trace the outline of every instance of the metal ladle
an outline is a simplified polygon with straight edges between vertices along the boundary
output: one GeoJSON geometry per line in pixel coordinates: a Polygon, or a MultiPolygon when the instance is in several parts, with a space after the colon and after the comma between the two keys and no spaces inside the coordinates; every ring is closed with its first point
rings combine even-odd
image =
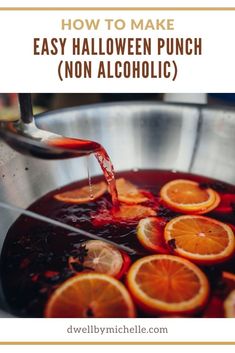
{"type": "Polygon", "coordinates": [[[59,142],[65,139],[63,136],[56,134],[37,128],[34,121],[32,108],[31,95],[27,93],[18,95],[20,108],[20,118],[9,121],[10,120],[4,120],[4,117],[0,118],[0,135],[7,144],[14,149],[24,154],[25,154],[44,159],[56,159],[86,156],[99,150],[101,146],[97,143],[89,140],[73,139],[69,138],[70,144],[65,147],[59,142]],[[74,148],[73,146],[74,141],[74,148]]]}
{"type": "MultiPolygon", "coordinates": [[[[50,142],[66,139],[63,136],[39,129],[35,125],[33,116],[31,98],[30,94],[19,94],[20,118],[13,121],[5,120],[1,117],[0,122],[0,135],[9,146],[18,151],[24,154],[28,154],[45,159],[55,159],[68,158],[88,155],[97,151],[101,148],[100,144],[89,140],[69,139],[69,141],[74,142],[76,146],[80,145],[82,146],[81,150],[76,147],[76,150],[65,147],[67,149],[56,147],[50,142]]],[[[26,209],[21,208],[7,203],[0,200],[0,207],[10,210],[16,211],[27,216],[79,234],[89,239],[98,239],[113,245],[131,254],[137,254],[136,250],[129,247],[98,236],[98,235],[87,232],[83,230],[44,216],[26,209]]]]}

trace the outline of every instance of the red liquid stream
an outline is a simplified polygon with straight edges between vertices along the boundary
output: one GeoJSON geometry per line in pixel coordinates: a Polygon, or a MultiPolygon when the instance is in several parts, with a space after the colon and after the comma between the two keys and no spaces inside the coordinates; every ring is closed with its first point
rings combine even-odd
{"type": "Polygon", "coordinates": [[[114,172],[114,168],[109,156],[106,151],[102,146],[95,154],[95,156],[100,165],[106,180],[109,186],[109,191],[111,195],[112,199],[113,207],[118,208],[118,197],[117,193],[115,176],[114,172]]]}
{"type": "Polygon", "coordinates": [[[118,208],[118,201],[114,169],[112,162],[107,152],[102,145],[93,141],[77,139],[69,138],[59,138],[57,139],[53,139],[48,142],[51,146],[58,147],[65,150],[72,151],[70,157],[82,156],[87,153],[88,154],[94,154],[103,172],[105,178],[109,187],[109,191],[112,199],[113,207],[118,208]]]}

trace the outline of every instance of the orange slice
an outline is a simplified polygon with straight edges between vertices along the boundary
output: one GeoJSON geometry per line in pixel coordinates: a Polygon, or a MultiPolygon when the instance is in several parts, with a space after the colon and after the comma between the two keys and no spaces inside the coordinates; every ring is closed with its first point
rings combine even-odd
{"type": "Polygon", "coordinates": [[[69,191],[61,193],[56,194],[54,197],[56,200],[68,203],[81,204],[90,202],[95,200],[102,196],[107,190],[107,186],[105,182],[99,182],[101,183],[92,184],[91,189],[90,186],[85,186],[78,189],[69,190],[69,191]]]}
{"type": "Polygon", "coordinates": [[[130,292],[134,300],[140,308],[150,314],[167,313],[194,313],[200,310],[206,304],[209,292],[209,284],[207,279],[203,272],[195,265],[189,261],[172,255],[152,255],[137,260],[131,267],[127,275],[127,284],[130,292]]]}
{"type": "Polygon", "coordinates": [[[162,218],[158,217],[149,217],[143,219],[139,221],[137,228],[137,237],[142,246],[154,253],[167,253],[169,252],[164,238],[164,228],[166,223],[162,218]]]}
{"type": "Polygon", "coordinates": [[[197,263],[204,264],[212,264],[222,262],[228,259],[233,254],[235,247],[235,243],[233,231],[228,225],[208,217],[192,215],[185,215],[183,216],[177,217],[168,222],[165,228],[164,234],[166,242],[170,243],[174,242],[174,252],[180,256],[187,258],[197,263]]]}
{"type": "Polygon", "coordinates": [[[137,204],[142,203],[148,201],[148,199],[135,185],[123,178],[120,178],[116,180],[116,186],[118,194],[118,197],[119,201],[129,204],[137,204]]]}
{"type": "Polygon", "coordinates": [[[144,206],[140,205],[127,205],[121,204],[118,209],[114,209],[112,212],[114,218],[121,221],[121,220],[128,221],[139,220],[146,217],[151,216],[155,216],[156,212],[152,209],[149,207],[144,206]]]}
{"type": "Polygon", "coordinates": [[[218,193],[212,189],[209,188],[205,189],[200,188],[199,183],[190,180],[178,179],[169,182],[162,187],[160,191],[160,195],[163,202],[166,206],[175,211],[184,213],[189,214],[201,214],[206,213],[212,210],[217,207],[220,201],[220,197],[218,193]]]}
{"type": "Polygon", "coordinates": [[[215,199],[214,203],[210,206],[207,207],[200,211],[196,212],[193,213],[196,214],[205,214],[210,212],[214,210],[216,210],[216,209],[220,203],[221,201],[220,195],[216,192],[215,193],[215,199]]]}
{"type": "Polygon", "coordinates": [[[230,318],[235,318],[235,290],[233,290],[228,296],[224,302],[224,311],[225,317],[230,318]]]}
{"type": "Polygon", "coordinates": [[[121,253],[118,249],[111,245],[103,241],[97,240],[91,240],[84,243],[87,253],[82,262],[79,259],[72,256],[69,257],[68,261],[70,269],[77,271],[76,270],[76,264],[81,265],[87,271],[92,271],[109,275],[114,277],[118,276],[122,268],[123,264],[123,258],[121,253]]]}
{"type": "Polygon", "coordinates": [[[58,288],[54,292],[47,303],[45,311],[45,317],[56,318],[116,318],[135,317],[135,309],[131,298],[128,292],[122,283],[110,276],[97,273],[87,273],[77,275],[67,280],[58,288]]]}

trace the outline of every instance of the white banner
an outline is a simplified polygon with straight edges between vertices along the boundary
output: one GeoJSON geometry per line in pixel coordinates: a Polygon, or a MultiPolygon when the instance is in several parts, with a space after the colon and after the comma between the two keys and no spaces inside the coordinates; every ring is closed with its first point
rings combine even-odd
{"type": "Polygon", "coordinates": [[[199,11],[194,9],[185,11],[148,10],[144,9],[112,10],[107,8],[103,11],[91,10],[72,10],[14,11],[6,11],[0,10],[0,42],[1,53],[0,64],[0,92],[101,92],[234,92],[235,72],[234,62],[235,58],[234,36],[235,30],[235,10],[225,11],[199,11]]]}
{"type": "Polygon", "coordinates": [[[179,319],[175,318],[167,319],[74,319],[5,319],[0,319],[0,342],[79,342],[150,342],[158,344],[163,342],[194,343],[224,343],[226,342],[235,343],[234,329],[235,319],[179,319]]]}

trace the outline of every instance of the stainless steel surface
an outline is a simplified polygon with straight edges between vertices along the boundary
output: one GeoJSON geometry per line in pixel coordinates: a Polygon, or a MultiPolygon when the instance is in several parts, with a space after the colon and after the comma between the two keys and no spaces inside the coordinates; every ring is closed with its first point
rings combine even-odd
{"type": "Polygon", "coordinates": [[[45,159],[57,159],[70,157],[85,156],[98,150],[100,146],[98,144],[90,143],[90,141],[80,140],[82,148],[80,150],[76,147],[76,151],[72,150],[60,148],[53,145],[53,141],[59,141],[63,139],[63,136],[40,129],[36,126],[34,120],[26,124],[19,120],[12,122],[6,122],[4,121],[0,122],[0,135],[2,138],[9,146],[23,154],[30,155],[38,158],[45,159]]]}
{"type": "MultiPolygon", "coordinates": [[[[39,128],[59,134],[77,138],[94,140],[104,145],[111,157],[116,171],[139,168],[146,169],[175,169],[213,177],[235,184],[235,111],[227,109],[211,109],[201,106],[146,103],[129,103],[94,105],[51,112],[37,117],[36,124],[39,128]]],[[[78,179],[87,178],[86,161],[87,157],[67,160],[43,160],[31,158],[16,152],[2,142],[0,142],[0,200],[25,208],[42,195],[56,188],[78,179]]],[[[17,211],[12,212],[1,210],[1,226],[0,249],[10,224],[18,217],[17,211]]],[[[89,157],[90,170],[93,175],[102,173],[94,157],[89,157]]]]}
{"type": "Polygon", "coordinates": [[[3,116],[0,117],[0,135],[7,144],[15,150],[25,155],[29,155],[43,159],[60,159],[69,157],[86,156],[99,150],[100,145],[86,140],[76,140],[76,150],[67,148],[66,149],[58,147],[55,143],[63,140],[64,136],[40,129],[35,124],[32,108],[31,94],[27,93],[18,94],[20,110],[20,113],[18,118],[13,117],[11,121],[3,116]],[[78,149],[79,145],[78,143],[81,143],[81,150],[78,149]]]}

